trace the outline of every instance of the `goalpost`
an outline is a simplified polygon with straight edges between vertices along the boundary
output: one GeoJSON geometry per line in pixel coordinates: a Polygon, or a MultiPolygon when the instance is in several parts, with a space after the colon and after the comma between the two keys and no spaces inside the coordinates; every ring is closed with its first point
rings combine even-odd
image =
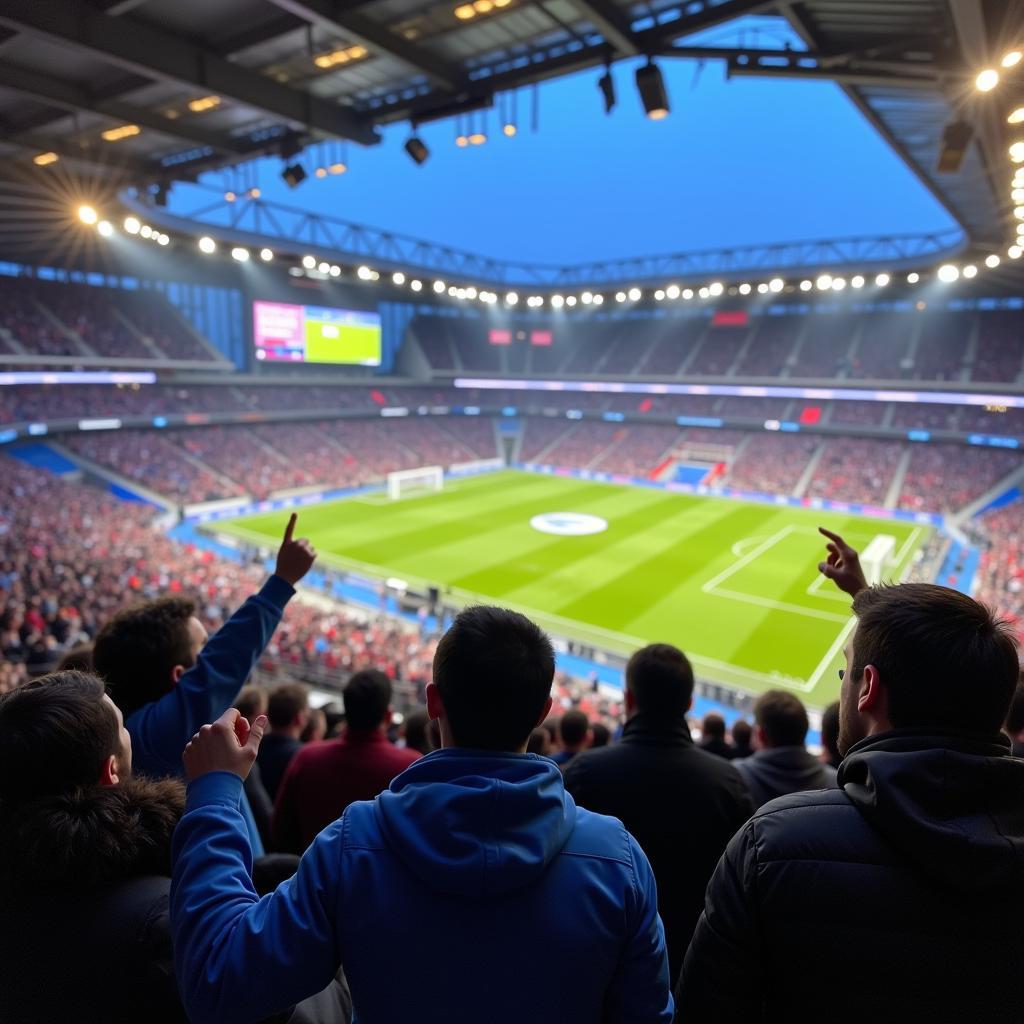
{"type": "Polygon", "coordinates": [[[428,466],[414,469],[391,472],[386,476],[388,497],[393,500],[397,500],[410,491],[425,490],[439,491],[443,489],[444,473],[443,466],[428,466]]]}
{"type": "Polygon", "coordinates": [[[873,585],[880,582],[884,572],[895,563],[896,549],[896,542],[894,536],[881,534],[876,535],[860,555],[861,567],[869,584],[873,585]]]}

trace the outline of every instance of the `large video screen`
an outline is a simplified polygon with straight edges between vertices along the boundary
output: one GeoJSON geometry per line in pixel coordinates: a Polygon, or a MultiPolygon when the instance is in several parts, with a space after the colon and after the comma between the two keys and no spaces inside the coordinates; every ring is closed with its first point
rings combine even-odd
{"type": "Polygon", "coordinates": [[[253,306],[255,356],[258,361],[376,366],[381,364],[381,319],[377,312],[345,310],[335,308],[256,301],[253,306]]]}

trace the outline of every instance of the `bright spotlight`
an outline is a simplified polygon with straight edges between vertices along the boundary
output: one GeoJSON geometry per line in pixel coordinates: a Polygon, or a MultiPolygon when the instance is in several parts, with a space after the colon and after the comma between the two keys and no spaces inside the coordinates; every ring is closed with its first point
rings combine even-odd
{"type": "Polygon", "coordinates": [[[713,297],[720,297],[724,292],[724,285],[720,282],[713,282],[708,288],[709,295],[713,297]]]}
{"type": "Polygon", "coordinates": [[[652,120],[661,120],[668,116],[670,109],[666,87],[660,70],[649,57],[647,64],[637,69],[635,74],[636,84],[647,117],[652,120]]]}
{"type": "Polygon", "coordinates": [[[566,305],[571,308],[577,304],[577,296],[571,295],[566,298],[566,305]]]}
{"type": "Polygon", "coordinates": [[[989,269],[994,269],[999,265],[1001,261],[999,256],[995,254],[991,254],[986,257],[985,264],[989,269]]]}
{"type": "Polygon", "coordinates": [[[155,237],[157,242],[160,246],[166,246],[170,243],[170,239],[168,235],[164,233],[161,233],[155,237]]]}
{"type": "Polygon", "coordinates": [[[784,280],[780,278],[775,278],[770,281],[769,286],[770,291],[774,293],[779,293],[785,288],[784,280]]]}
{"type": "Polygon", "coordinates": [[[860,289],[864,287],[865,283],[865,278],[860,275],[855,275],[851,280],[851,286],[856,289],[860,289]]]}
{"type": "Polygon", "coordinates": [[[824,291],[829,290],[832,286],[832,277],[828,274],[821,274],[816,281],[816,286],[819,290],[824,291]]]}
{"type": "Polygon", "coordinates": [[[516,292],[512,291],[507,293],[505,297],[505,303],[508,305],[515,305],[519,302],[519,297],[516,292]]]}
{"type": "Polygon", "coordinates": [[[216,250],[217,247],[215,242],[210,236],[202,236],[198,242],[198,248],[205,254],[213,254],[216,250]]]}
{"type": "Polygon", "coordinates": [[[1006,69],[1014,67],[1021,62],[1024,55],[1020,50],[1012,50],[1005,55],[1001,62],[1001,66],[1006,69]]]}
{"type": "Polygon", "coordinates": [[[592,304],[593,300],[593,294],[589,290],[581,294],[581,301],[584,305],[588,305],[592,304]]]}
{"type": "Polygon", "coordinates": [[[1007,116],[1007,123],[1012,124],[1017,124],[1024,123],[1024,106],[1015,109],[1007,116]]]}
{"type": "Polygon", "coordinates": [[[406,279],[404,273],[397,271],[392,276],[392,280],[394,284],[399,285],[404,284],[406,279]]]}
{"type": "Polygon", "coordinates": [[[951,283],[957,280],[960,276],[960,272],[958,268],[951,264],[944,264],[938,270],[937,275],[940,281],[947,283],[951,283]]]}
{"type": "Polygon", "coordinates": [[[302,259],[302,264],[305,269],[310,270],[315,269],[317,262],[316,257],[306,254],[302,259]]]}
{"type": "Polygon", "coordinates": [[[994,69],[985,69],[978,74],[976,78],[976,86],[979,91],[986,92],[990,91],[995,88],[999,81],[999,73],[994,69]]]}
{"type": "Polygon", "coordinates": [[[972,279],[977,276],[978,270],[977,265],[969,264],[964,266],[962,272],[963,278],[972,279]]]}
{"type": "Polygon", "coordinates": [[[750,294],[752,290],[751,284],[746,282],[740,284],[738,288],[739,294],[746,296],[750,294]]]}
{"type": "Polygon", "coordinates": [[[135,216],[128,216],[123,222],[123,227],[127,234],[137,235],[141,228],[141,223],[135,216]]]}
{"type": "Polygon", "coordinates": [[[318,272],[325,275],[329,273],[330,267],[330,263],[326,261],[322,261],[317,264],[317,268],[318,272]]]}
{"type": "Polygon", "coordinates": [[[710,295],[710,291],[708,287],[704,286],[699,289],[698,294],[700,298],[706,300],[710,295]]]}
{"type": "Polygon", "coordinates": [[[149,225],[143,224],[140,230],[141,237],[148,239],[152,238],[154,235],[153,229],[149,225]]]}
{"type": "Polygon", "coordinates": [[[641,288],[636,287],[632,287],[627,293],[630,300],[635,302],[639,300],[642,296],[641,288]]]}
{"type": "Polygon", "coordinates": [[[1015,141],[1009,148],[1009,153],[1011,160],[1015,163],[1024,163],[1024,141],[1015,141]]]}
{"type": "Polygon", "coordinates": [[[692,300],[694,295],[694,291],[689,288],[683,289],[682,298],[687,301],[692,300]]]}
{"type": "Polygon", "coordinates": [[[837,291],[843,290],[846,286],[846,280],[841,277],[835,277],[832,281],[832,290],[837,291]]]}
{"type": "Polygon", "coordinates": [[[445,292],[446,288],[445,282],[441,280],[436,280],[433,285],[433,289],[437,294],[441,294],[445,292]]]}
{"type": "Polygon", "coordinates": [[[768,283],[762,282],[758,284],[757,289],[758,294],[767,294],[769,290],[769,286],[768,283]]]}
{"type": "Polygon", "coordinates": [[[341,275],[341,267],[338,265],[334,265],[332,264],[330,268],[329,273],[331,277],[336,278],[341,275]]]}
{"type": "Polygon", "coordinates": [[[620,303],[624,303],[627,299],[627,294],[623,291],[618,291],[615,296],[616,301],[620,303]]]}
{"type": "Polygon", "coordinates": [[[478,293],[476,288],[472,286],[470,286],[465,289],[466,298],[473,299],[477,298],[478,293]]]}
{"type": "Polygon", "coordinates": [[[601,294],[595,294],[593,298],[593,303],[599,306],[603,304],[604,300],[604,296],[601,294]]]}
{"type": "Polygon", "coordinates": [[[668,299],[673,300],[678,299],[681,291],[679,285],[673,284],[666,288],[666,295],[668,299]]]}
{"type": "Polygon", "coordinates": [[[453,298],[458,296],[460,289],[456,288],[458,287],[453,285],[448,287],[447,292],[448,296],[453,298]]]}
{"type": "Polygon", "coordinates": [[[907,275],[907,282],[911,284],[917,284],[920,280],[920,274],[916,272],[912,272],[907,275]]]}
{"type": "Polygon", "coordinates": [[[556,294],[551,296],[550,300],[552,308],[558,309],[563,307],[565,300],[563,296],[559,294],[556,294]]]}
{"type": "Polygon", "coordinates": [[[412,291],[417,292],[421,291],[423,286],[421,281],[415,279],[410,282],[410,287],[412,291]]]}
{"type": "Polygon", "coordinates": [[[654,299],[659,302],[664,300],[666,296],[665,290],[661,289],[657,289],[654,293],[654,299]]]}
{"type": "Polygon", "coordinates": [[[77,214],[78,218],[82,223],[90,226],[96,224],[98,220],[98,215],[95,209],[89,205],[80,205],[77,210],[77,214]]]}
{"type": "Polygon", "coordinates": [[[810,291],[813,287],[813,282],[806,279],[801,281],[799,287],[802,292],[806,292],[810,291]]]}
{"type": "Polygon", "coordinates": [[[250,256],[249,251],[243,247],[233,247],[231,251],[231,257],[238,262],[245,262],[249,260],[250,256]]]}
{"type": "Polygon", "coordinates": [[[113,227],[109,221],[103,220],[97,224],[97,230],[100,235],[104,237],[110,237],[113,233],[113,227]]]}
{"type": "Polygon", "coordinates": [[[1007,249],[1007,254],[1011,259],[1015,260],[1019,259],[1024,252],[1024,248],[1018,245],[1012,245],[1007,249]]]}
{"type": "Polygon", "coordinates": [[[1011,199],[1017,203],[1024,203],[1024,188],[1017,186],[1011,191],[1011,199]]]}
{"type": "Polygon", "coordinates": [[[274,256],[273,251],[269,248],[265,247],[260,250],[260,259],[264,262],[268,262],[272,261],[274,256]]]}
{"type": "Polygon", "coordinates": [[[875,279],[876,286],[883,287],[889,285],[891,278],[889,274],[884,272],[878,274],[875,279]]]}

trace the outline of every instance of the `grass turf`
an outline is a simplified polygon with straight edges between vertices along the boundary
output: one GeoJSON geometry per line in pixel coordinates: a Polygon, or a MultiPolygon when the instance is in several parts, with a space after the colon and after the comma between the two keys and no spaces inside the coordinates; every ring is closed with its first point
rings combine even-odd
{"type": "MultiPolygon", "coordinates": [[[[816,573],[825,549],[816,525],[836,530],[861,549],[882,532],[895,537],[899,555],[890,575],[897,579],[927,535],[927,528],[825,512],[670,493],[658,490],[507,471],[447,483],[443,492],[416,494],[395,502],[375,493],[302,509],[297,532],[310,538],[328,564],[381,576],[398,576],[420,585],[435,584],[460,604],[478,600],[510,606],[530,615],[553,633],[624,653],[651,641],[670,641],[687,651],[701,677],[756,692],[778,686],[792,689],[811,705],[821,707],[836,697],[843,644],[852,624],[848,599],[816,573]],[[531,516],[557,512],[589,513],[607,520],[607,531],[580,537],[552,536],[531,528],[531,516]]],[[[281,537],[288,510],[218,523],[215,530],[267,545],[281,537]]]]}

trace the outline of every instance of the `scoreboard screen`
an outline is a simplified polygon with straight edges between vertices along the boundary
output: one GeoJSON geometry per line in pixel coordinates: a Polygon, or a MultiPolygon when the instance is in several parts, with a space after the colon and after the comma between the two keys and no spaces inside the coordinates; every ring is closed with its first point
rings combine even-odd
{"type": "Polygon", "coordinates": [[[259,361],[276,362],[379,366],[381,362],[381,320],[378,312],[348,310],[335,308],[255,301],[253,307],[255,358],[259,361]]]}

